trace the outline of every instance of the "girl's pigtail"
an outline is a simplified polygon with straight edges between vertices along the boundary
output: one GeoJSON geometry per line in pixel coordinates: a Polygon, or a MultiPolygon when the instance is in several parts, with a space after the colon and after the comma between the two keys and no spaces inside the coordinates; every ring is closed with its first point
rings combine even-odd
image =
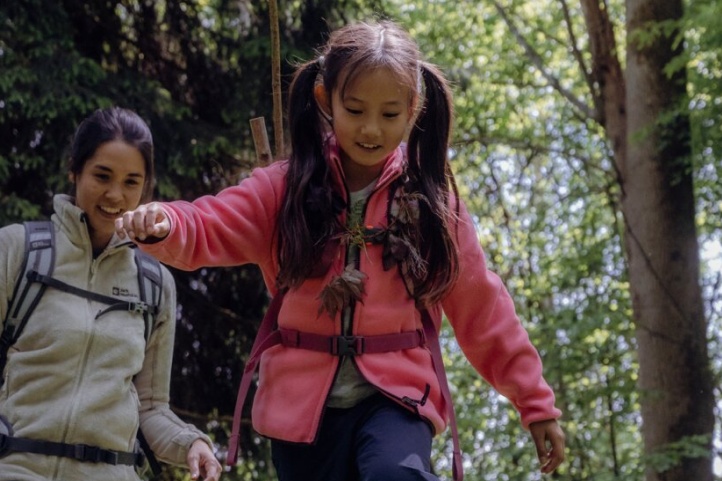
{"type": "Polygon", "coordinates": [[[409,138],[409,158],[416,163],[413,168],[425,173],[418,178],[426,178],[436,183],[446,178],[449,140],[451,132],[452,106],[451,95],[446,82],[441,73],[435,66],[423,62],[420,67],[424,90],[424,103],[419,113],[409,138]]]}
{"type": "Polygon", "coordinates": [[[301,283],[308,275],[313,265],[313,259],[319,247],[314,239],[318,239],[318,233],[325,230],[331,213],[314,211],[319,208],[328,208],[328,203],[309,200],[309,192],[315,192],[314,185],[321,185],[328,174],[328,168],[323,156],[323,145],[324,131],[317,104],[313,93],[321,67],[321,60],[315,60],[299,67],[289,88],[288,105],[288,118],[292,151],[288,163],[288,170],[286,176],[286,191],[279,215],[277,252],[280,268],[277,282],[280,287],[293,287],[301,283]]]}
{"type": "Polygon", "coordinates": [[[410,174],[418,183],[420,192],[428,198],[428,203],[422,207],[421,223],[420,227],[424,235],[423,255],[427,262],[427,277],[421,283],[419,291],[421,304],[429,304],[437,302],[446,294],[458,277],[458,255],[450,222],[455,216],[451,215],[450,206],[451,193],[458,197],[458,190],[448,160],[448,153],[453,111],[451,96],[447,82],[441,72],[434,65],[422,63],[420,68],[424,91],[424,102],[409,136],[408,153],[410,174]]]}
{"type": "Polygon", "coordinates": [[[288,118],[292,151],[292,156],[301,161],[291,162],[297,166],[302,166],[310,159],[322,154],[322,128],[318,114],[318,109],[313,92],[320,69],[320,60],[305,63],[298,69],[289,89],[288,104],[288,118]]]}

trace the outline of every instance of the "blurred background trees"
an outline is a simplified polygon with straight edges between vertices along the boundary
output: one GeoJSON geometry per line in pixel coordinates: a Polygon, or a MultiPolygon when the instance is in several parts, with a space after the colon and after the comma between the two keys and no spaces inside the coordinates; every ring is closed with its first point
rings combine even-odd
{"type": "MultiPolygon", "coordinates": [[[[679,480],[680,467],[717,464],[716,479],[722,477],[719,427],[722,303],[722,127],[721,0],[633,2],[652,14],[633,18],[620,0],[506,0],[441,2],[424,0],[303,0],[279,2],[282,84],[286,87],[295,62],[307,59],[331,29],[354,19],[388,16],[407,26],[429,59],[442,67],[454,85],[457,116],[452,155],[462,194],[478,222],[480,239],[493,269],[500,273],[517,301],[519,314],[544,358],[546,376],[556,390],[569,442],[568,462],[553,478],[564,480],[644,480],[679,480]],[[680,389],[681,397],[703,411],[699,420],[716,425],[714,440],[705,435],[715,427],[683,423],[644,449],[642,422],[669,422],[642,408],[656,394],[639,379],[646,361],[654,379],[664,379],[665,357],[643,357],[640,327],[661,321],[660,312],[673,314],[666,336],[692,327],[679,352],[689,354],[676,372],[703,375],[714,393],[680,389]],[[649,113],[652,125],[628,126],[629,110],[649,106],[652,96],[641,82],[629,97],[628,63],[644,52],[667,52],[657,63],[642,63],[659,82],[682,82],[649,113]],[[670,176],[654,186],[658,190],[681,183],[689,187],[683,196],[662,201],[629,184],[632,161],[670,166],[670,176]],[[634,211],[629,205],[685,204],[687,226],[642,236],[648,210],[634,211]],[[681,238],[698,243],[678,264],[689,268],[699,250],[701,272],[673,273],[657,262],[656,249],[672,249],[681,238]],[[680,303],[679,286],[699,285],[698,304],[680,303]],[[635,255],[629,240],[638,233],[645,244],[635,255]],[[633,277],[631,260],[641,260],[639,277],[633,277]],[[639,300],[653,303],[653,315],[639,300]],[[655,283],[659,297],[648,296],[655,283]],[[655,159],[660,150],[674,154],[655,159]]],[[[66,150],[76,124],[95,108],[118,104],[136,110],[149,122],[155,136],[159,199],[192,199],[235,183],[250,173],[256,162],[248,120],[259,116],[272,117],[271,42],[267,2],[246,0],[117,0],[91,1],[4,0],[0,12],[0,225],[49,215],[52,193],[67,190],[66,150]]],[[[172,406],[184,418],[211,432],[223,458],[239,375],[268,300],[257,268],[251,267],[175,272],[179,295],[178,332],[172,389],[172,406]]],[[[509,404],[490,390],[469,367],[447,331],[444,341],[469,480],[538,480],[534,451],[509,404]]],[[[244,425],[241,463],[223,479],[274,480],[267,442],[244,425]]],[[[438,438],[434,465],[449,478],[448,434],[438,438]]],[[[164,479],[184,479],[183,470],[165,469],[164,479]]]]}

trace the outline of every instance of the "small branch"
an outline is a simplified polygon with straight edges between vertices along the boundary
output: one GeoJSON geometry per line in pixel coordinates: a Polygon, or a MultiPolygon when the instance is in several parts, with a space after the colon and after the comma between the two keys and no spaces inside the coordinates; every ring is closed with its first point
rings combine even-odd
{"type": "Polygon", "coordinates": [[[591,75],[588,67],[579,48],[578,40],[574,32],[573,23],[567,0],[559,0],[561,3],[563,12],[572,50],[573,55],[579,65],[581,71],[590,90],[595,98],[598,96],[594,84],[594,80],[591,75]]]}
{"type": "Polygon", "coordinates": [[[270,163],[272,159],[272,154],[268,138],[264,117],[258,117],[250,120],[252,135],[254,143],[256,154],[259,164],[266,165],[270,163]]]}
{"type": "Polygon", "coordinates": [[[546,70],[543,59],[526,40],[507,13],[505,9],[496,0],[492,0],[492,3],[509,28],[519,44],[524,50],[528,58],[552,87],[571,103],[586,119],[597,119],[596,112],[584,102],[576,97],[572,92],[561,85],[561,81],[546,70]]]}

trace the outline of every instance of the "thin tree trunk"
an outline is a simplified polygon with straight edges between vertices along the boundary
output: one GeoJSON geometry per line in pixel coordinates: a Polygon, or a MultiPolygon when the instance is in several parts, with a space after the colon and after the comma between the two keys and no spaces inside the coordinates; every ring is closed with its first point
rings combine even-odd
{"type": "Polygon", "coordinates": [[[274,141],[276,158],[281,158],[285,157],[285,148],[283,122],[283,109],[280,60],[280,43],[279,20],[277,0],[269,0],[269,16],[272,46],[272,75],[273,109],[274,141]]]}
{"type": "Polygon", "coordinates": [[[670,60],[680,53],[671,37],[660,35],[644,44],[637,41],[639,32],[649,37],[649,23],[679,19],[683,12],[682,0],[627,0],[627,36],[626,105],[628,137],[622,204],[626,225],[626,244],[640,368],[639,379],[643,425],[642,430],[646,454],[672,454],[671,447],[692,443],[697,435],[707,436],[708,457],[684,457],[670,469],[661,469],[660,465],[649,464],[646,481],[712,481],[711,438],[714,422],[713,382],[707,348],[705,319],[699,277],[699,265],[691,162],[689,117],[686,111],[686,75],[682,70],[669,77],[664,70],[670,60]]]}

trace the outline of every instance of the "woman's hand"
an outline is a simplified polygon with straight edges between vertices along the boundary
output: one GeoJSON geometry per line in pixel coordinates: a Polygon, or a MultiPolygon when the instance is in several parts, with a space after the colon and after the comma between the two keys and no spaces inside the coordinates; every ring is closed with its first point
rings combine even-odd
{"type": "Polygon", "coordinates": [[[121,217],[115,219],[115,226],[118,236],[123,240],[126,236],[132,240],[136,240],[143,241],[149,238],[163,239],[170,233],[170,221],[161,204],[157,202],[139,205],[135,210],[124,212],[121,217]]]}
{"type": "Polygon", "coordinates": [[[535,445],[538,458],[541,466],[540,471],[545,474],[550,473],[557,469],[564,460],[565,456],[565,435],[556,420],[548,420],[531,423],[529,429],[535,445]]]}
{"type": "Polygon", "coordinates": [[[204,481],[218,481],[222,471],[222,466],[213,453],[209,445],[201,439],[197,439],[193,443],[187,454],[187,462],[192,480],[201,479],[204,481]]]}

